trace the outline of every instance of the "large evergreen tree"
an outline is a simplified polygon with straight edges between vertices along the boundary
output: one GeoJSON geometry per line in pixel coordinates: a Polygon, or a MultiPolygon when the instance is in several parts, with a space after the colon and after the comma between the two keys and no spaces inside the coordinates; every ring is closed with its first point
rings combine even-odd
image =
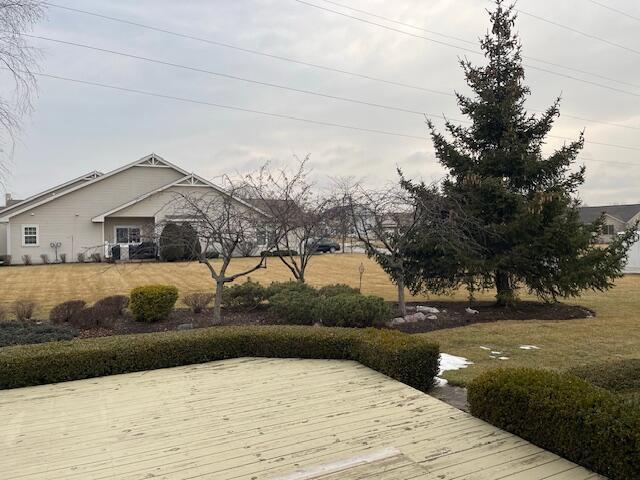
{"type": "MultiPolygon", "coordinates": [[[[420,245],[411,255],[414,265],[435,262],[452,268],[437,274],[452,284],[466,284],[473,288],[496,288],[498,304],[505,305],[514,300],[516,287],[523,285],[543,299],[573,296],[585,289],[608,289],[621,273],[626,257],[627,245],[633,234],[630,230],[604,249],[595,247],[598,232],[602,227],[602,219],[592,225],[583,225],[579,218],[577,192],[585,177],[585,167],[571,168],[583,146],[583,134],[545,158],[542,152],[543,144],[559,114],[559,99],[540,116],[529,115],[525,109],[525,100],[531,91],[525,84],[520,41],[513,29],[516,16],[512,6],[506,7],[503,0],[496,0],[496,9],[490,13],[492,28],[480,42],[487,61],[486,66],[475,66],[466,60],[460,61],[468,84],[475,93],[470,97],[457,93],[459,108],[470,120],[470,126],[461,126],[446,122],[447,136],[429,124],[438,159],[449,172],[442,188],[444,195],[454,197],[468,215],[477,219],[480,227],[476,229],[472,254],[446,251],[433,244],[420,245]],[[436,262],[443,253],[458,256],[452,262],[436,262]]],[[[425,285],[424,279],[416,278],[413,285],[425,285]]]]}

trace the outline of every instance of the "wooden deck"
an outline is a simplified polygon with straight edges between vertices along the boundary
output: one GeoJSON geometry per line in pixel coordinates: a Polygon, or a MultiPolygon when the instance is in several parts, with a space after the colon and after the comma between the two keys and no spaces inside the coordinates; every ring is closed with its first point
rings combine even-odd
{"type": "Polygon", "coordinates": [[[446,404],[354,362],[313,360],[251,359],[247,358],[5,391],[0,391],[0,476],[3,480],[68,479],[72,480],[105,479],[184,479],[381,480],[434,479],[587,480],[601,477],[481,421],[446,404]]]}

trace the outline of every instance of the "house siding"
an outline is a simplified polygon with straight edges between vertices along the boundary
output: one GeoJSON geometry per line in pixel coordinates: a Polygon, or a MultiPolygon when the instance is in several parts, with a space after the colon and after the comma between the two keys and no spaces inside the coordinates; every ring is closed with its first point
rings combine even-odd
{"type": "Polygon", "coordinates": [[[617,233],[624,231],[627,227],[626,223],[618,219],[607,214],[605,214],[605,225],[614,225],[614,235],[608,235],[604,234],[600,236],[600,243],[609,243],[615,238],[617,233]]]}
{"type": "Polygon", "coordinates": [[[34,198],[28,201],[23,201],[9,207],[0,208],[0,216],[8,215],[12,212],[32,205],[45,199],[59,195],[65,191],[67,191],[89,181],[84,179],[79,179],[77,181],[64,186],[59,187],[53,190],[45,195],[38,195],[34,198]]]}
{"type": "Polygon", "coordinates": [[[0,224],[0,255],[7,255],[7,224],[0,224]]]}
{"type": "Polygon", "coordinates": [[[56,255],[50,245],[53,241],[62,243],[57,253],[65,253],[68,261],[76,261],[78,253],[90,254],[94,252],[104,253],[102,241],[103,235],[103,223],[92,223],[93,217],[134,199],[145,193],[182,178],[183,174],[171,168],[134,166],[44,204],[33,208],[10,219],[11,243],[10,253],[14,263],[22,263],[22,255],[30,255],[34,263],[40,262],[40,254],[47,253],[52,261],[56,255]],[[22,245],[22,225],[39,225],[39,245],[35,247],[22,245]]]}

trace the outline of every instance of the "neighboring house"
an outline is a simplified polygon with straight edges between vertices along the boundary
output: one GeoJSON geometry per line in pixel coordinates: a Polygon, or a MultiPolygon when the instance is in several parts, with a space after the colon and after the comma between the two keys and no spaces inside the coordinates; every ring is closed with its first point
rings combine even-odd
{"type": "Polygon", "coordinates": [[[604,215],[605,223],[603,233],[600,237],[600,243],[610,243],[615,236],[629,227],[634,226],[640,219],[640,204],[630,204],[626,205],[614,205],[604,206],[582,207],[579,209],[580,213],[580,217],[583,223],[591,223],[595,221],[602,215],[604,215]]]}
{"type": "MultiPolygon", "coordinates": [[[[23,256],[29,255],[33,263],[40,263],[40,254],[47,254],[52,263],[63,254],[70,263],[78,260],[78,254],[88,255],[95,253],[109,257],[113,245],[121,245],[125,251],[130,246],[155,238],[156,227],[166,221],[176,219],[176,195],[225,195],[224,190],[202,178],[189,173],[156,155],[152,154],[105,174],[95,171],[81,176],[21,201],[11,203],[0,210],[0,256],[10,255],[12,263],[23,264],[23,256]]],[[[241,200],[236,201],[262,216],[258,209],[241,200]]]]}

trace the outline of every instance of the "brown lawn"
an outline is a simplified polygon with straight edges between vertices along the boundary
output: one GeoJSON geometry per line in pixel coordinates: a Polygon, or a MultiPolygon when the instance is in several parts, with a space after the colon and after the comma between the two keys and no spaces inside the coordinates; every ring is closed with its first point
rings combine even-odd
{"type": "MultiPolygon", "coordinates": [[[[530,366],[562,369],[581,364],[619,358],[640,357],[640,275],[621,278],[613,290],[603,293],[588,292],[578,299],[570,300],[597,311],[597,318],[565,321],[506,321],[474,325],[424,334],[440,343],[442,351],[467,357],[475,363],[473,367],[444,375],[452,381],[466,382],[485,369],[506,366],[530,366]],[[499,351],[509,360],[491,359],[482,346],[499,351]],[[520,350],[519,345],[537,345],[541,350],[520,350]]],[[[108,295],[126,293],[136,286],[151,283],[175,284],[182,294],[214,288],[205,267],[196,263],[145,263],[116,265],[100,264],[78,264],[35,266],[0,267],[1,305],[8,309],[16,299],[29,298],[38,302],[38,315],[43,318],[50,308],[56,304],[69,299],[82,299],[91,302],[108,295]]],[[[308,275],[308,282],[314,285],[342,283],[358,286],[358,266],[364,264],[363,293],[380,295],[392,301],[395,296],[395,288],[376,264],[361,254],[325,254],[313,259],[308,275]]],[[[251,277],[265,284],[289,279],[290,275],[279,260],[270,258],[266,269],[255,272],[251,277]]],[[[237,259],[232,264],[232,272],[251,264],[251,259],[237,259]]],[[[465,292],[459,292],[450,298],[465,299],[465,292]]],[[[478,299],[490,299],[493,293],[489,292],[478,299]]],[[[428,304],[428,296],[416,297],[428,304]]]]}

